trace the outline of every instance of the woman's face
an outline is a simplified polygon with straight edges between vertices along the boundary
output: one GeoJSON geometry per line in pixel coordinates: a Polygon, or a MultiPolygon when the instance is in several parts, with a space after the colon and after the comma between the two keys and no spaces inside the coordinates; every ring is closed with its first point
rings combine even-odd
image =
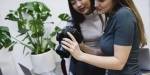
{"type": "Polygon", "coordinates": [[[97,11],[101,14],[103,14],[111,12],[111,11],[113,7],[113,0],[95,0],[95,6],[97,11]]]}
{"type": "Polygon", "coordinates": [[[91,5],[90,0],[70,0],[71,3],[74,9],[79,13],[84,15],[90,13],[91,7],[91,5]]]}

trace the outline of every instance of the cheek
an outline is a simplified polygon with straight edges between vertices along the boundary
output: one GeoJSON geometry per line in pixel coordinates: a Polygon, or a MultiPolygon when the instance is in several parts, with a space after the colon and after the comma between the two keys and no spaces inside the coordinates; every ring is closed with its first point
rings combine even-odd
{"type": "Polygon", "coordinates": [[[92,6],[88,3],[84,3],[82,4],[85,9],[90,9],[91,7],[92,6]]]}
{"type": "Polygon", "coordinates": [[[105,12],[108,12],[109,10],[109,6],[106,6],[105,8],[105,12]]]}
{"type": "Polygon", "coordinates": [[[111,9],[111,5],[110,5],[106,3],[102,5],[104,6],[103,7],[105,11],[106,12],[107,12],[111,9]]]}
{"type": "Polygon", "coordinates": [[[73,8],[75,11],[79,11],[78,8],[74,5],[73,4],[73,8]]]}
{"type": "Polygon", "coordinates": [[[106,9],[107,11],[111,11],[111,10],[113,6],[112,5],[112,1],[110,1],[106,3],[106,9]]]}
{"type": "Polygon", "coordinates": [[[87,4],[87,8],[90,9],[91,7],[90,3],[88,6],[87,4]]]}

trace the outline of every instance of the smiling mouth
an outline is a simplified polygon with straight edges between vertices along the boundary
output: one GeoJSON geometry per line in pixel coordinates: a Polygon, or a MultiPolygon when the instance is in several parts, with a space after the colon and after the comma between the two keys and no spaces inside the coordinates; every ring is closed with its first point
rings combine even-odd
{"type": "Polygon", "coordinates": [[[84,8],[80,8],[79,11],[82,12],[86,9],[84,8]]]}

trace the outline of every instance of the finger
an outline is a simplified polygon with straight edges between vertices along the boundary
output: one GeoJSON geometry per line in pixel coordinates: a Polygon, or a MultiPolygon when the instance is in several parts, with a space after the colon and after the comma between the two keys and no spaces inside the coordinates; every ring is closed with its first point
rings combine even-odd
{"type": "Polygon", "coordinates": [[[62,45],[63,48],[68,51],[71,52],[71,49],[68,47],[64,45],[62,45]]]}
{"type": "Polygon", "coordinates": [[[67,33],[71,39],[71,40],[76,41],[76,40],[73,35],[69,32],[67,32],[67,33]]]}
{"type": "Polygon", "coordinates": [[[73,41],[67,38],[63,38],[63,41],[65,41],[70,44],[74,43],[73,42],[73,41]]]}
{"type": "Polygon", "coordinates": [[[65,45],[70,48],[71,45],[67,42],[65,41],[61,41],[62,44],[65,45]]]}

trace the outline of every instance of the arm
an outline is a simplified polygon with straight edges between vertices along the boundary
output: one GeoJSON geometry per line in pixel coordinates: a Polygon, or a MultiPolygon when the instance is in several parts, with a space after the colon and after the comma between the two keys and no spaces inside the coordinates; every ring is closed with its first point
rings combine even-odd
{"type": "Polygon", "coordinates": [[[69,32],[68,35],[74,40],[71,40],[66,38],[62,39],[65,41],[62,41],[63,45],[62,44],[63,48],[64,48],[69,51],[74,58],[80,61],[85,62],[89,64],[91,64],[98,67],[108,69],[118,70],[122,70],[127,61],[129,54],[131,50],[131,46],[124,46],[114,45],[114,56],[109,56],[111,57],[105,56],[97,56],[89,54],[84,53],[81,51],[79,46],[74,37],[69,32]]]}
{"type": "Polygon", "coordinates": [[[77,59],[80,61],[87,62],[85,63],[91,64],[98,67],[108,69],[118,70],[122,70],[127,61],[127,60],[129,56],[129,54],[131,50],[131,46],[124,46],[114,45],[114,50],[115,48],[114,52],[114,56],[109,56],[111,57],[107,56],[109,57],[103,56],[98,56],[82,53],[84,54],[80,54],[82,55],[77,59]]]}

